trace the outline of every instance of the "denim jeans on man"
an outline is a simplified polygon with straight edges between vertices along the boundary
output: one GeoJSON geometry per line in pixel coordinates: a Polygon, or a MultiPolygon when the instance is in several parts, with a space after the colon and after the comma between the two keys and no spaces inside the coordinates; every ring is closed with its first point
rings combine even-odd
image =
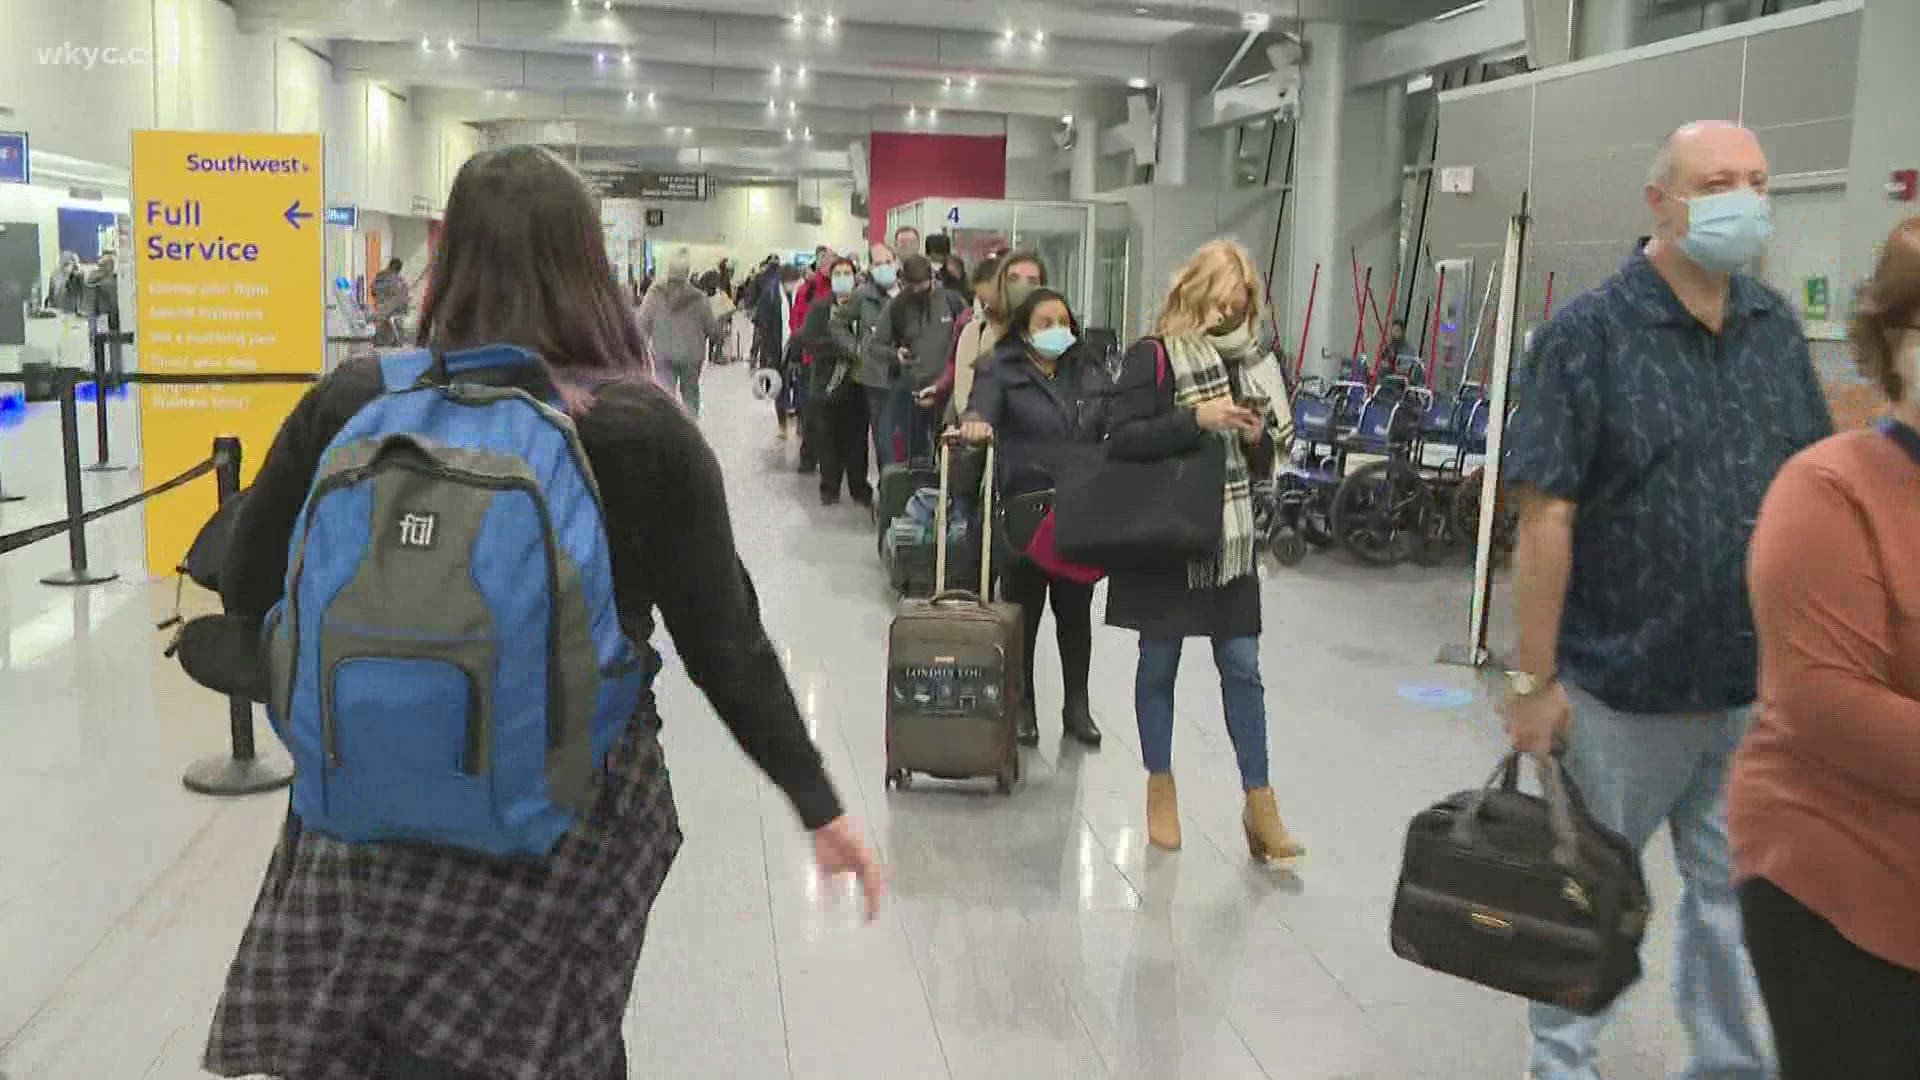
{"type": "MultiPolygon", "coordinates": [[[[1244,789],[1267,787],[1269,763],[1264,688],[1259,669],[1259,640],[1256,636],[1212,640],[1214,659],[1220,677],[1225,719],[1244,789]]],[[[1137,721],[1144,763],[1150,774],[1170,773],[1175,709],[1175,687],[1183,645],[1182,639],[1152,639],[1141,637],[1135,687],[1137,721]]]]}
{"type": "MultiPolygon", "coordinates": [[[[1682,884],[1678,905],[1674,991],[1678,1014],[1693,1047],[1686,1080],[1758,1080],[1772,1075],[1756,982],[1747,964],[1727,827],[1725,780],[1748,723],[1748,709],[1694,715],[1635,714],[1613,710],[1584,692],[1569,687],[1575,715],[1564,763],[1591,813],[1642,851],[1660,825],[1667,824],[1682,884]]],[[[1607,1021],[1536,1003],[1529,1009],[1533,1044],[1529,1068],[1535,1080],[1597,1080],[1596,1041],[1607,1021]]]]}
{"type": "Polygon", "coordinates": [[[689,414],[698,418],[701,411],[701,378],[703,365],[699,360],[686,364],[664,357],[655,356],[655,373],[657,381],[680,399],[689,414]]]}
{"type": "Polygon", "coordinates": [[[930,413],[915,401],[911,392],[904,389],[867,387],[876,468],[909,462],[916,456],[926,457],[932,454],[932,425],[930,413]]]}

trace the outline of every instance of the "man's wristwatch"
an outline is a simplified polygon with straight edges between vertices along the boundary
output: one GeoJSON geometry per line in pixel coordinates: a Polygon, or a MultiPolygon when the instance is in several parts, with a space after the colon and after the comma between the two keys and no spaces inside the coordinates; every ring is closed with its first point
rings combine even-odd
{"type": "Polygon", "coordinates": [[[1552,686],[1556,680],[1550,677],[1541,677],[1525,671],[1509,670],[1504,673],[1508,688],[1514,696],[1524,698],[1535,696],[1552,686]]]}

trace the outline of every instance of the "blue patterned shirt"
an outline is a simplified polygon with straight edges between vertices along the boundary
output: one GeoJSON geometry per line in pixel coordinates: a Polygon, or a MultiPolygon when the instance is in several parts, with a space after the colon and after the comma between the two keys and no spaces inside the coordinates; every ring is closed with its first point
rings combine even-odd
{"type": "Polygon", "coordinates": [[[1650,714],[1718,710],[1751,704],[1757,693],[1757,653],[1744,573],[1747,548],[1763,495],[1785,460],[1831,432],[1832,423],[1802,330],[1784,299],[1754,277],[1733,276],[1725,324],[1717,337],[1689,313],[1643,253],[1636,253],[1603,285],[1574,299],[1539,332],[1516,388],[1520,405],[1506,439],[1508,481],[1578,503],[1571,572],[1558,650],[1561,677],[1617,709],[1650,714]]]}

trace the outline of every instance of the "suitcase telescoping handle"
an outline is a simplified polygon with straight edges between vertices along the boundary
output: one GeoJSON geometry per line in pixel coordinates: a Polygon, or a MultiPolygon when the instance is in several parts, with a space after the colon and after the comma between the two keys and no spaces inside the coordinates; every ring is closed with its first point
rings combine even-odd
{"type": "Polygon", "coordinates": [[[1517,791],[1521,756],[1534,757],[1541,776],[1555,842],[1552,856],[1556,865],[1568,872],[1576,871],[1578,859],[1578,836],[1574,822],[1573,797],[1570,792],[1570,782],[1557,758],[1549,755],[1528,755],[1512,752],[1504,756],[1485,785],[1454,824],[1452,841],[1458,846],[1472,848],[1477,846],[1477,835],[1487,797],[1497,786],[1504,791],[1517,791]]]}
{"type": "Polygon", "coordinates": [[[986,459],[984,467],[980,581],[978,594],[970,594],[963,590],[947,590],[949,510],[953,442],[942,438],[940,444],[940,474],[939,497],[936,513],[936,594],[933,599],[935,604],[970,600],[982,604],[991,597],[991,561],[995,479],[994,443],[990,439],[985,443],[986,459]]]}

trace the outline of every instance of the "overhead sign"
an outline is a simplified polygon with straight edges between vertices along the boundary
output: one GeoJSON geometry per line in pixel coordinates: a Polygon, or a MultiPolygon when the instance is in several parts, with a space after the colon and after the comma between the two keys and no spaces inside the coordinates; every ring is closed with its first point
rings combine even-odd
{"type": "Polygon", "coordinates": [[[29,183],[31,178],[29,137],[25,132],[0,132],[0,182],[24,184],[29,183]]]}
{"type": "Polygon", "coordinates": [[[664,201],[703,201],[708,197],[709,181],[707,174],[694,173],[629,172],[613,177],[608,185],[609,196],[664,201]]]}
{"type": "MultiPolygon", "coordinates": [[[[320,135],[165,131],[135,131],[132,144],[132,201],[140,366],[146,372],[191,374],[320,373],[324,365],[323,150],[320,135]]],[[[173,476],[207,457],[214,434],[236,435],[243,447],[243,483],[250,481],[280,425],[307,387],[299,383],[143,386],[140,395],[143,462],[150,476],[173,476]]],[[[154,574],[170,573],[216,505],[211,485],[194,484],[147,503],[148,565],[154,574]]]]}
{"type": "Polygon", "coordinates": [[[325,209],[324,221],[327,225],[348,228],[357,228],[357,206],[351,205],[344,206],[330,206],[325,209]]]}

